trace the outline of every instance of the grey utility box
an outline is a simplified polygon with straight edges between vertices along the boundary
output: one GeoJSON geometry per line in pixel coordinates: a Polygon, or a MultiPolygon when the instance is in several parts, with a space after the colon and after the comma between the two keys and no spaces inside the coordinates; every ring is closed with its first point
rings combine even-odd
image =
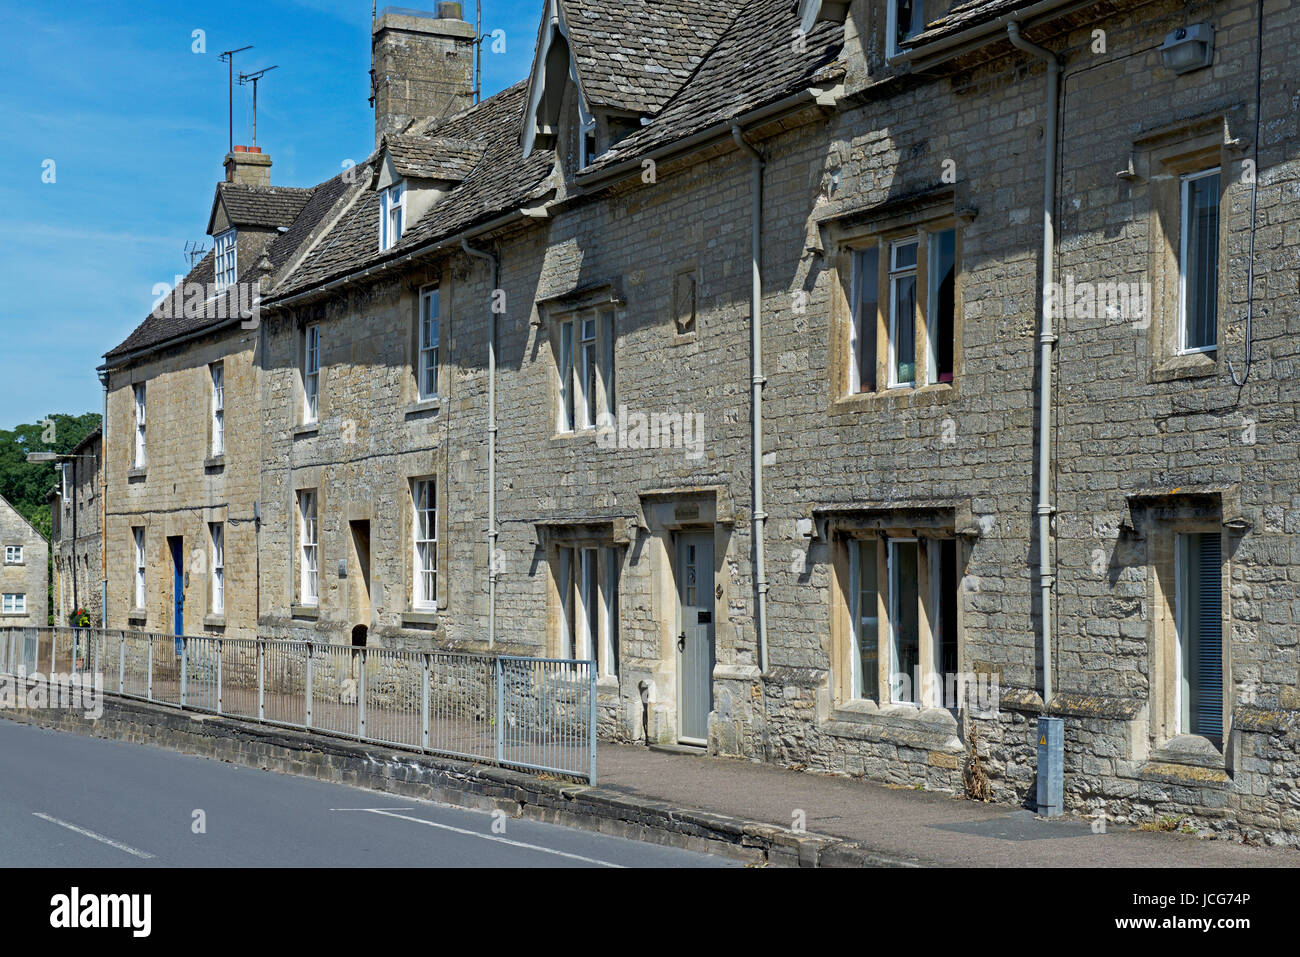
{"type": "Polygon", "coordinates": [[[1037,751],[1037,813],[1041,816],[1060,816],[1063,811],[1064,722],[1062,718],[1040,717],[1037,723],[1038,746],[1037,751]]]}

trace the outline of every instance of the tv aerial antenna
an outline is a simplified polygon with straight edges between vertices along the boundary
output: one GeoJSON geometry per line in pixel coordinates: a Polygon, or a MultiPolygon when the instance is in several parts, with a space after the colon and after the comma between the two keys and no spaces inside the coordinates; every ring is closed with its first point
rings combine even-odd
{"type": "Polygon", "coordinates": [[[229,131],[229,152],[233,152],[233,89],[234,83],[233,60],[234,55],[253,48],[252,44],[220,53],[220,61],[228,64],[228,71],[229,75],[228,84],[229,131]]]}
{"type": "Polygon", "coordinates": [[[184,249],[185,255],[191,268],[206,254],[206,249],[200,241],[186,241],[184,249]]]}
{"type": "Polygon", "coordinates": [[[252,130],[251,145],[256,147],[258,81],[267,73],[279,66],[271,66],[261,70],[246,74],[242,73],[238,76],[241,87],[251,82],[253,95],[252,114],[252,130]]]}

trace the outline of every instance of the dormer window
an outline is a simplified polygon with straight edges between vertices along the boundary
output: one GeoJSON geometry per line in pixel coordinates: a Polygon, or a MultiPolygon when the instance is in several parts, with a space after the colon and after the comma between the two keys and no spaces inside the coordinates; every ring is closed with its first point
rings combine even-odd
{"type": "Polygon", "coordinates": [[[923,0],[889,0],[888,9],[887,40],[887,56],[892,57],[898,54],[903,43],[920,33],[924,29],[925,23],[923,0]]]}
{"type": "Polygon", "coordinates": [[[594,117],[589,117],[580,108],[580,146],[579,169],[585,168],[593,162],[598,155],[597,149],[596,122],[594,117]]]}
{"type": "Polygon", "coordinates": [[[215,236],[215,287],[219,291],[235,283],[237,279],[237,234],[235,229],[229,229],[215,236]]]}
{"type": "Polygon", "coordinates": [[[380,251],[385,251],[393,247],[400,239],[404,228],[406,199],[405,183],[397,182],[381,192],[380,251]]]}

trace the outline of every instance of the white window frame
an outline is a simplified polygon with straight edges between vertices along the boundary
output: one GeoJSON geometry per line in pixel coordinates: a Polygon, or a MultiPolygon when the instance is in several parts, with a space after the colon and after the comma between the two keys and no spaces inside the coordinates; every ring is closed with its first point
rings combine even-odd
{"type": "Polygon", "coordinates": [[[412,555],[412,607],[417,610],[437,611],[438,605],[437,597],[438,545],[437,484],[433,478],[413,479],[411,485],[413,550],[412,555]]]}
{"type": "MultiPolygon", "coordinates": [[[[1218,315],[1217,302],[1215,307],[1216,322],[1215,341],[1209,346],[1188,346],[1188,301],[1187,286],[1191,209],[1189,201],[1190,183],[1212,176],[1220,176],[1220,193],[1222,189],[1221,166],[1190,173],[1180,176],[1180,250],[1178,266],[1179,278],[1179,323],[1178,334],[1179,354],[1197,354],[1217,352],[1217,321],[1218,315]]],[[[1216,292],[1218,287],[1217,272],[1222,251],[1216,236],[1216,252],[1213,267],[1216,271],[1216,292]]]]}
{"type": "Polygon", "coordinates": [[[916,384],[915,369],[918,357],[916,330],[915,302],[919,297],[919,267],[921,251],[920,236],[891,241],[888,245],[889,323],[888,344],[888,387],[892,389],[899,388],[914,388],[916,384]],[[897,355],[899,322],[897,292],[897,280],[909,279],[913,279],[913,291],[914,307],[908,319],[912,329],[913,347],[913,375],[911,380],[904,381],[897,379],[897,355]],[[900,267],[896,265],[898,249],[910,245],[916,248],[916,259],[912,265],[900,267]]]}
{"type": "Polygon", "coordinates": [[[608,306],[598,306],[573,313],[558,323],[559,333],[557,372],[559,379],[557,421],[557,433],[572,433],[597,429],[612,420],[615,405],[614,384],[614,348],[616,312],[608,306]],[[589,336],[586,331],[589,322],[592,330],[589,336]]]}
{"type": "MultiPolygon", "coordinates": [[[[888,0],[887,5],[886,56],[891,58],[901,53],[898,44],[898,15],[899,0],[888,0]]],[[[925,25],[924,0],[913,0],[913,29],[908,33],[908,38],[923,30],[925,25]]]]}
{"type": "Polygon", "coordinates": [[[595,660],[598,676],[616,678],[618,669],[615,635],[619,626],[619,587],[621,552],[615,546],[575,543],[558,547],[558,589],[560,600],[560,657],[575,660],[595,660]]]}
{"type": "Polygon", "coordinates": [[[210,523],[209,528],[211,548],[211,566],[212,570],[210,611],[214,615],[223,615],[225,611],[224,543],[224,523],[210,523]]]}
{"type": "Polygon", "coordinates": [[[298,492],[299,574],[299,604],[305,606],[316,606],[319,602],[319,515],[316,489],[303,489],[298,492]]]}
{"type": "Polygon", "coordinates": [[[596,119],[580,106],[579,111],[579,168],[583,169],[590,165],[599,155],[596,139],[596,119]]]}
{"type": "Polygon", "coordinates": [[[237,232],[233,227],[218,234],[214,237],[214,282],[216,290],[220,291],[237,282],[237,232]]]}
{"type": "Polygon", "coordinates": [[[302,378],[303,386],[303,424],[313,424],[318,421],[319,413],[320,381],[320,325],[314,322],[304,327],[302,378]]]}
{"type": "Polygon", "coordinates": [[[416,365],[418,396],[421,401],[438,398],[438,379],[440,332],[440,288],[435,285],[421,288],[419,303],[419,322],[416,365]]]}
{"type": "Polygon", "coordinates": [[[404,230],[406,209],[406,187],[404,181],[398,181],[384,190],[381,195],[381,208],[379,246],[381,252],[389,250],[400,240],[404,230]]]}
{"type": "Polygon", "coordinates": [[[877,554],[877,542],[873,539],[852,538],[848,540],[849,549],[850,583],[849,601],[850,625],[850,698],[857,700],[869,700],[878,701],[880,696],[879,679],[879,662],[884,651],[882,647],[879,608],[880,599],[879,590],[880,569],[877,554]],[[874,696],[865,694],[861,661],[862,627],[869,618],[875,621],[876,639],[877,673],[875,677],[876,692],[874,696]],[[862,552],[870,551],[876,574],[871,593],[876,597],[875,605],[868,616],[861,607],[862,579],[862,552]]]}
{"type": "Polygon", "coordinates": [[[218,362],[210,365],[211,385],[211,454],[215,457],[224,455],[225,450],[224,441],[224,363],[218,362]]]}
{"type": "MultiPolygon", "coordinates": [[[[926,336],[926,356],[925,385],[939,384],[939,303],[940,297],[939,285],[941,278],[939,268],[940,257],[939,248],[943,237],[951,232],[953,245],[952,255],[953,259],[954,285],[957,277],[957,235],[956,226],[926,231],[925,238],[926,285],[924,305],[926,336]]],[[[954,296],[951,334],[954,336],[951,381],[955,381],[957,360],[955,339],[957,322],[956,309],[956,292],[954,287],[954,296]]],[[[921,250],[918,246],[918,259],[921,250]]]]}
{"type": "Polygon", "coordinates": [[[869,335],[874,342],[877,335],[878,312],[868,317],[862,314],[862,294],[864,275],[864,259],[874,254],[876,269],[872,277],[877,285],[876,295],[877,311],[879,307],[879,246],[873,245],[851,250],[851,314],[848,349],[849,357],[849,375],[848,391],[851,396],[863,392],[861,369],[862,358],[861,351],[865,345],[864,338],[869,335]]]}
{"type": "Polygon", "coordinates": [[[26,608],[26,597],[25,593],[4,593],[0,612],[6,615],[24,615],[27,613],[26,608]]]}
{"type": "Polygon", "coordinates": [[[145,468],[147,461],[146,426],[146,410],[147,404],[146,383],[141,382],[134,385],[133,390],[135,405],[135,445],[134,468],[145,468]]]}
{"type": "Polygon", "coordinates": [[[134,593],[136,610],[141,610],[145,607],[146,597],[146,564],[145,531],[144,527],[137,527],[132,529],[135,549],[135,583],[134,593]]]}
{"type": "Polygon", "coordinates": [[[5,556],[4,560],[7,565],[23,564],[23,546],[5,546],[5,556]]]}
{"type": "Polygon", "coordinates": [[[887,689],[890,703],[916,707],[922,707],[923,695],[917,679],[923,675],[924,669],[921,659],[921,637],[919,633],[919,626],[922,615],[922,590],[920,584],[920,571],[922,559],[919,539],[914,537],[891,537],[887,541],[886,574],[888,585],[889,628],[887,662],[887,689]],[[902,620],[898,582],[898,562],[897,555],[898,545],[914,545],[917,553],[917,576],[918,664],[921,674],[906,675],[912,694],[912,700],[900,700],[895,698],[893,684],[895,676],[899,674],[895,651],[899,643],[902,620]]]}

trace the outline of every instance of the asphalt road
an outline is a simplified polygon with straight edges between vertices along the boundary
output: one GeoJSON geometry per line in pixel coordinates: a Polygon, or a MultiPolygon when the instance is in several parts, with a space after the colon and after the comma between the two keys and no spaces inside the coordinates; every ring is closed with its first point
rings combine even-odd
{"type": "Polygon", "coordinates": [[[553,825],[510,818],[232,765],[155,748],[67,734],[0,720],[0,866],[83,867],[276,867],[714,867],[739,865],[726,859],[553,825]]]}

